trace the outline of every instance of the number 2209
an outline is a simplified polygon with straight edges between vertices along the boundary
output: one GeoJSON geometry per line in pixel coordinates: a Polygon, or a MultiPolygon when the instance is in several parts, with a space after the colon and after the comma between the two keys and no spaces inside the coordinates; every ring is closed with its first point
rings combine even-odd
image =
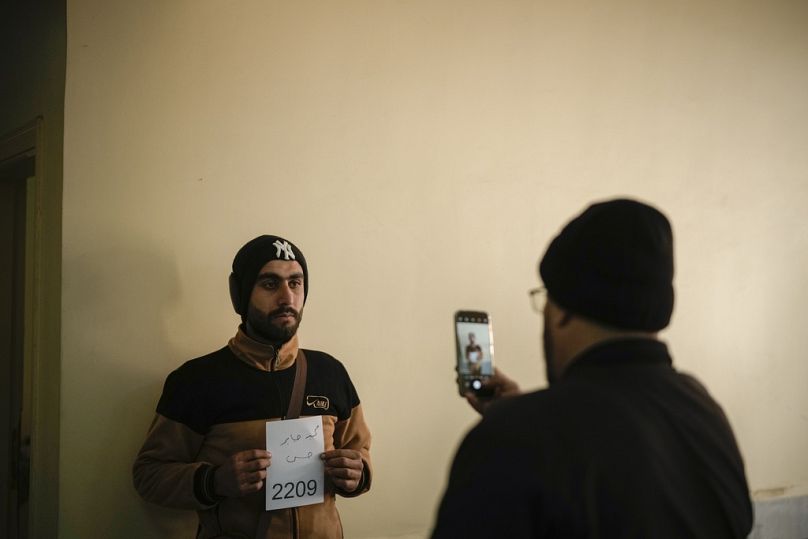
{"type": "Polygon", "coordinates": [[[297,497],[310,496],[316,495],[317,487],[317,481],[312,479],[307,482],[299,481],[294,483],[290,482],[274,484],[270,485],[273,491],[272,499],[275,500],[289,499],[297,497]]]}

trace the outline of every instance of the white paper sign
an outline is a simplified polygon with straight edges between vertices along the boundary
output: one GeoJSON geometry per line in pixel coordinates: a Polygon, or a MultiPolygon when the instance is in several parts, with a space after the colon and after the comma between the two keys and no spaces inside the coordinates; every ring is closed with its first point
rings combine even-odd
{"type": "Polygon", "coordinates": [[[324,464],[320,457],[324,450],[323,424],[320,416],[289,420],[266,422],[266,447],[272,456],[266,482],[266,510],[270,510],[322,503],[324,499],[324,464]]]}

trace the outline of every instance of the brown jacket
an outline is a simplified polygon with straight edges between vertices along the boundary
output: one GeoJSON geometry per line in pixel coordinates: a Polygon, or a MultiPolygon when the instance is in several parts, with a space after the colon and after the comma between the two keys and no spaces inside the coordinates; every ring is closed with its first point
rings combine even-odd
{"type": "Polygon", "coordinates": [[[322,416],[326,451],[336,448],[356,449],[361,453],[364,465],[363,478],[359,488],[351,493],[343,493],[327,481],[324,503],[320,504],[265,512],[265,490],[253,495],[216,501],[204,488],[206,474],[235,452],[265,447],[265,422],[283,418],[287,410],[298,352],[297,335],[277,352],[270,346],[252,340],[240,330],[223,349],[188,362],[170,374],[165,384],[155,417],[133,467],[134,487],[145,500],[162,506],[196,510],[200,520],[199,538],[328,538],[342,538],[342,529],[335,501],[335,494],[352,497],[368,491],[371,481],[370,436],[356,392],[342,364],[326,353],[305,350],[308,368],[301,416],[322,416]],[[266,534],[257,531],[268,527],[266,534]]]}

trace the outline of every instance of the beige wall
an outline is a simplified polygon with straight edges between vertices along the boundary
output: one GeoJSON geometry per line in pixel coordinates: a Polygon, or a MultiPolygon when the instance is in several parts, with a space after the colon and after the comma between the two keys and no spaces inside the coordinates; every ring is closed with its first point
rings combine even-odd
{"type": "Polygon", "coordinates": [[[543,386],[539,320],[529,309],[526,290],[538,283],[534,264],[558,226],[593,199],[625,194],[655,202],[672,217],[677,238],[677,310],[666,334],[679,368],[695,373],[724,405],[739,437],[753,489],[808,484],[808,360],[808,286],[804,277],[808,260],[808,63],[808,3],[796,1],[747,2],[373,1],[322,2],[73,0],[69,2],[65,146],[62,437],[60,538],[188,536],[193,521],[139,502],[130,485],[129,466],[143,438],[166,374],[185,360],[221,346],[236,328],[225,286],[230,260],[242,242],[264,232],[285,235],[301,246],[309,262],[312,285],[301,334],[304,346],[328,350],[346,363],[362,398],[374,435],[375,486],[368,496],[340,502],[347,537],[423,537],[430,526],[454,449],[476,417],[454,393],[451,315],[459,307],[487,309],[494,318],[498,364],[529,388],[543,386]]]}

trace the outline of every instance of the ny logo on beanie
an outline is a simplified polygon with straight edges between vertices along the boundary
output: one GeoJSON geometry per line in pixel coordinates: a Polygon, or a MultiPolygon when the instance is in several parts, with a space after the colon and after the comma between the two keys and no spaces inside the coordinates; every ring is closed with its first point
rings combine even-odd
{"type": "Polygon", "coordinates": [[[290,245],[288,241],[283,241],[277,240],[272,244],[276,249],[276,258],[280,259],[282,253],[283,253],[285,260],[295,260],[295,256],[292,250],[292,246],[290,245]]]}

